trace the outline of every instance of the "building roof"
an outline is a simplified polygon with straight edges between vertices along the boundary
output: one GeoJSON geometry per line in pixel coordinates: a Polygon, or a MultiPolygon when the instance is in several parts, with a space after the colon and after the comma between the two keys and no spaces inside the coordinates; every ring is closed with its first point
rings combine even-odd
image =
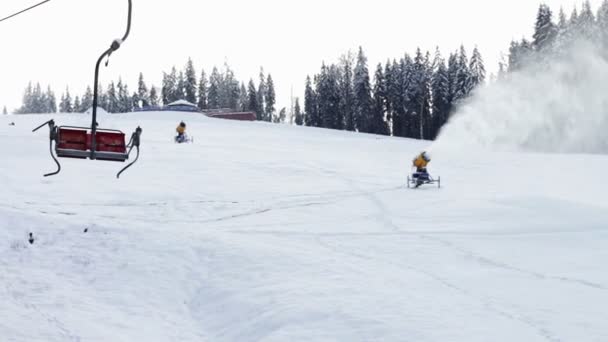
{"type": "Polygon", "coordinates": [[[183,100],[178,100],[167,105],[168,106],[187,106],[196,107],[198,106],[194,104],[182,99],[183,100]]]}

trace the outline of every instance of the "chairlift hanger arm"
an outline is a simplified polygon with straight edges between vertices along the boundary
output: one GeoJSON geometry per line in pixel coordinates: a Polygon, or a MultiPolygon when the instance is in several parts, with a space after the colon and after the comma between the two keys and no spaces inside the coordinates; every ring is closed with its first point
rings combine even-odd
{"type": "Polygon", "coordinates": [[[136,163],[139,157],[140,135],[141,137],[142,130],[139,126],[134,133],[132,135],[128,145],[129,146],[128,153],[129,156],[134,146],[136,149],[136,158],[130,163],[126,166],[120,171],[118,173],[116,176],[117,180],[120,176],[120,175],[134,164],[136,163]]]}
{"type": "Polygon", "coordinates": [[[50,148],[50,153],[53,159],[57,166],[57,171],[45,174],[44,173],[44,177],[47,177],[52,176],[58,174],[61,170],[61,166],[57,159],[53,154],[53,151],[52,146],[53,140],[50,140],[49,144],[50,148]]]}
{"type": "Polygon", "coordinates": [[[102,62],[105,57],[109,58],[112,53],[120,48],[121,44],[126,40],[130,32],[131,27],[132,9],[132,0],[128,0],[128,15],[127,26],[126,31],[122,39],[118,39],[114,40],[109,48],[98,58],[95,69],[94,86],[93,106],[92,113],[92,121],[91,125],[92,135],[92,141],[91,158],[95,160],[96,142],[95,135],[97,127],[97,111],[98,101],[99,69],[102,62]]]}

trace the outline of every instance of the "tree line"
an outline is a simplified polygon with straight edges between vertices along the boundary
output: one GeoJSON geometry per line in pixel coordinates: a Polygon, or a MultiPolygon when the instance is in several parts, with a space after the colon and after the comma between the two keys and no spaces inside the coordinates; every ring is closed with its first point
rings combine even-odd
{"type": "Polygon", "coordinates": [[[303,112],[297,99],[294,113],[296,124],[310,126],[394,136],[430,139],[434,139],[442,125],[446,122],[454,108],[463,100],[467,98],[476,87],[485,81],[486,73],[482,57],[478,49],[474,49],[470,60],[465,49],[462,45],[459,51],[450,54],[446,62],[438,47],[433,55],[429,52],[424,53],[418,48],[413,56],[406,53],[401,59],[387,60],[386,64],[378,63],[373,74],[373,83],[368,69],[367,58],[361,46],[356,56],[350,53],[341,57],[338,63],[328,65],[322,64],[320,73],[306,79],[303,112]]]}
{"type": "MultiPolygon", "coordinates": [[[[288,115],[292,122],[299,125],[413,138],[434,139],[453,113],[480,86],[486,83],[486,71],[480,51],[475,46],[469,59],[466,48],[462,46],[445,58],[437,47],[434,54],[417,49],[414,53],[380,63],[370,72],[365,54],[361,46],[356,54],[350,53],[343,55],[335,64],[322,63],[319,73],[306,77],[303,108],[298,97],[288,115]]],[[[272,77],[261,69],[257,83],[251,78],[248,83],[238,81],[230,67],[226,63],[221,69],[214,67],[208,76],[203,69],[198,76],[190,59],[179,73],[175,67],[169,72],[164,72],[160,89],[154,86],[148,88],[141,73],[136,91],[130,95],[126,84],[119,79],[117,83],[111,82],[105,90],[100,87],[100,105],[110,112],[127,112],[146,107],[165,105],[180,99],[195,103],[202,110],[229,108],[233,110],[255,112],[259,121],[284,122],[289,118],[285,107],[277,112],[275,86],[272,77]]],[[[584,0],[580,12],[576,6],[568,17],[561,8],[556,17],[550,6],[539,4],[532,38],[513,41],[509,44],[507,57],[499,61],[497,76],[490,75],[490,82],[496,82],[528,66],[547,66],[572,49],[574,43],[584,39],[608,52],[608,0],[604,0],[595,13],[588,0],[584,0]]],[[[39,84],[30,83],[24,93],[23,104],[17,113],[83,112],[92,106],[92,92],[89,87],[82,96],[72,97],[67,88],[58,102],[49,86],[45,91],[39,84]]]]}
{"type": "MultiPolygon", "coordinates": [[[[228,64],[224,64],[223,70],[214,67],[208,77],[203,69],[198,77],[191,59],[189,59],[184,68],[178,73],[177,68],[173,67],[170,72],[163,72],[162,83],[160,89],[153,85],[149,88],[144,79],[143,72],[139,74],[137,90],[130,94],[127,84],[120,79],[116,82],[112,81],[105,89],[99,84],[98,89],[98,105],[110,113],[124,113],[149,107],[153,108],[166,105],[178,100],[185,100],[196,105],[202,110],[210,110],[227,108],[238,111],[250,111],[255,112],[258,120],[281,122],[285,120],[286,114],[286,108],[281,109],[277,114],[276,107],[276,96],[274,82],[271,74],[266,75],[261,67],[258,85],[251,78],[247,86],[236,78],[234,73],[228,64]]],[[[80,96],[72,96],[68,87],[63,93],[58,101],[54,91],[49,87],[43,91],[40,83],[33,84],[30,82],[24,92],[21,107],[15,111],[16,114],[35,113],[54,113],[58,111],[65,113],[82,113],[91,108],[93,103],[93,92],[90,86],[86,88],[84,94],[80,96]]]]}
{"type": "MultiPolygon", "coordinates": [[[[413,138],[434,139],[442,127],[462,102],[470,96],[476,88],[486,83],[486,73],[483,60],[476,47],[468,60],[465,48],[461,46],[459,50],[450,54],[446,61],[437,48],[432,58],[429,52],[424,53],[419,49],[412,55],[406,54],[398,60],[394,59],[377,65],[373,74],[373,83],[368,70],[367,59],[361,47],[355,58],[351,53],[341,57],[338,63],[327,65],[323,62],[320,72],[306,79],[303,111],[297,98],[294,112],[296,124],[310,126],[413,138]]],[[[491,82],[497,82],[513,73],[530,66],[545,68],[558,58],[573,50],[574,43],[584,40],[603,50],[604,55],[608,58],[608,0],[604,0],[596,12],[593,11],[589,1],[584,0],[580,11],[575,7],[569,17],[560,9],[556,19],[549,6],[540,3],[531,41],[525,38],[510,43],[507,59],[499,61],[498,75],[489,77],[491,82]]]]}
{"type": "Polygon", "coordinates": [[[589,1],[585,0],[582,4],[580,11],[575,5],[569,17],[561,7],[556,16],[551,8],[545,4],[540,5],[537,13],[534,32],[531,39],[522,38],[521,40],[510,42],[508,60],[500,63],[499,78],[507,72],[519,71],[529,66],[548,67],[555,61],[575,49],[574,43],[585,41],[602,50],[605,55],[608,47],[608,0],[604,0],[595,13],[589,1]]]}

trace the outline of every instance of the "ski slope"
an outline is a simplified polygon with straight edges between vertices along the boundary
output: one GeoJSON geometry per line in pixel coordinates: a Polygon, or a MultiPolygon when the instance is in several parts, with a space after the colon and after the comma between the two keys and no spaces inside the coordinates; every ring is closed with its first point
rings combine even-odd
{"type": "MultiPolygon", "coordinates": [[[[139,125],[143,128],[141,160],[117,180],[114,176],[124,163],[62,159],[62,173],[49,179],[41,176],[55,167],[48,153],[48,132],[31,130],[52,116],[0,116],[0,341],[514,341],[608,341],[608,181],[608,157],[604,155],[552,154],[434,150],[431,174],[442,177],[442,188],[405,189],[404,183],[413,156],[430,142],[309,128],[205,118],[196,114],[165,112],[101,116],[100,127],[121,129],[128,134],[139,125]],[[185,120],[196,143],[177,145],[171,141],[178,121],[185,120]],[[28,233],[33,232],[34,244],[27,243],[28,233]]],[[[53,115],[58,124],[90,125],[89,115],[53,115]]]]}

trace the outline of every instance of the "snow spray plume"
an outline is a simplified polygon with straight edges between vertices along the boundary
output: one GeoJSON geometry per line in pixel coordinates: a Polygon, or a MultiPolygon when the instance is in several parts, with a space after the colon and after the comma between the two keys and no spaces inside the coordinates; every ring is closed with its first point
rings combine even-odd
{"type": "Polygon", "coordinates": [[[608,53],[590,43],[579,41],[561,57],[530,65],[520,71],[511,73],[495,83],[479,89],[456,113],[444,127],[433,147],[440,150],[467,150],[474,147],[479,147],[497,150],[542,152],[555,153],[608,153],[608,92],[605,87],[608,81],[608,53]]]}

